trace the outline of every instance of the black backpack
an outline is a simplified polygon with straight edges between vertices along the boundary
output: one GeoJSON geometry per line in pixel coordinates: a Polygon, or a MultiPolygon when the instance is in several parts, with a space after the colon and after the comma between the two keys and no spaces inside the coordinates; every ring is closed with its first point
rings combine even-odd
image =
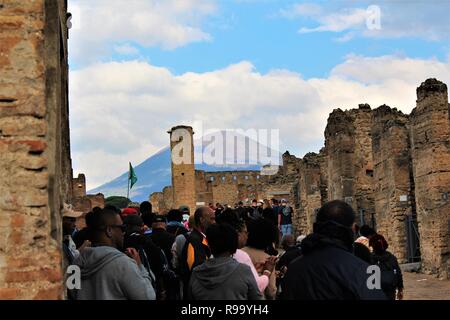
{"type": "Polygon", "coordinates": [[[376,259],[376,264],[380,267],[381,275],[381,286],[382,290],[391,291],[396,289],[398,285],[399,279],[399,275],[400,270],[398,270],[390,260],[391,259],[376,259]]]}

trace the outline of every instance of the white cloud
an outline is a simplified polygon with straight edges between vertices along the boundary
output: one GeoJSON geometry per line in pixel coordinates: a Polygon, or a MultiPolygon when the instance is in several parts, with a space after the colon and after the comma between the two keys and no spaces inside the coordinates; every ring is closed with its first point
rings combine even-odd
{"type": "Polygon", "coordinates": [[[194,42],[211,40],[211,35],[202,29],[202,20],[216,12],[216,5],[214,0],[108,0],[69,0],[69,10],[76,14],[72,19],[73,27],[70,32],[71,44],[70,48],[72,57],[78,63],[86,63],[98,61],[110,55],[112,47],[125,41],[132,41],[144,47],[151,47],[155,46],[170,50],[194,42]]]}
{"type": "Polygon", "coordinates": [[[339,32],[350,29],[356,27],[360,27],[364,25],[367,17],[367,12],[363,9],[345,9],[341,11],[343,12],[329,14],[319,17],[318,20],[320,22],[320,26],[313,28],[302,27],[299,31],[300,33],[304,33],[326,31],[339,32]]]}
{"type": "Polygon", "coordinates": [[[279,14],[280,12],[280,16],[287,17],[285,18],[293,19],[300,16],[308,16],[315,17],[322,13],[322,8],[320,5],[312,3],[303,3],[301,4],[296,4],[292,5],[289,7],[284,9],[280,9],[279,14]]]}
{"type": "Polygon", "coordinates": [[[250,62],[244,61],[229,66],[223,69],[202,73],[189,72],[178,76],[171,73],[168,69],[154,66],[144,61],[134,61],[99,63],[71,73],[70,81],[72,152],[75,172],[86,172],[88,179],[88,189],[103,183],[125,172],[128,161],[138,164],[159,149],[168,145],[167,129],[178,124],[192,124],[196,121],[204,121],[206,128],[271,128],[280,130],[281,150],[288,149],[300,156],[309,151],[318,151],[323,144],[323,133],[328,115],[334,108],[354,108],[360,103],[368,103],[374,108],[385,103],[408,113],[415,104],[415,88],[428,77],[435,77],[450,85],[450,61],[442,62],[435,59],[424,60],[393,56],[371,57],[349,55],[342,64],[337,65],[326,78],[303,79],[300,74],[286,70],[274,70],[265,74],[258,73],[250,62]]]}
{"type": "Polygon", "coordinates": [[[405,1],[382,1],[375,4],[369,1],[358,1],[357,6],[351,1],[339,1],[320,6],[313,3],[307,3],[295,4],[280,10],[281,16],[292,19],[293,18],[303,19],[298,33],[324,32],[346,33],[336,40],[341,41],[348,41],[357,36],[380,38],[398,38],[402,37],[421,38],[436,41],[450,38],[450,24],[448,18],[448,12],[450,12],[450,1],[442,1],[424,2],[418,1],[408,1],[405,5],[405,1]],[[369,28],[367,22],[372,21],[374,9],[380,8],[379,28],[369,28]],[[316,26],[311,26],[311,22],[315,22],[316,26]]]}
{"type": "Polygon", "coordinates": [[[122,55],[129,56],[133,56],[139,54],[139,49],[127,43],[126,44],[114,46],[114,51],[119,54],[122,55]]]}

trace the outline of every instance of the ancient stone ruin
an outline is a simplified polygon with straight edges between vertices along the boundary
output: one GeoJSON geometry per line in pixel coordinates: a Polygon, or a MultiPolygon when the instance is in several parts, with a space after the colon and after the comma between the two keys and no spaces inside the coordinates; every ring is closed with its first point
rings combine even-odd
{"type": "MultiPolygon", "coordinates": [[[[149,197],[156,211],[162,212],[185,204],[192,208],[210,203],[217,203],[233,205],[240,201],[250,201],[254,199],[287,198],[295,210],[295,229],[297,234],[306,234],[311,232],[317,210],[326,201],[340,199],[350,204],[358,215],[356,221],[359,225],[368,224],[385,236],[390,245],[390,249],[398,258],[401,263],[422,261],[422,271],[448,277],[450,246],[449,242],[450,212],[450,122],[447,85],[435,79],[428,79],[417,88],[417,105],[410,115],[406,115],[394,108],[384,105],[372,110],[368,104],[360,104],[357,109],[345,110],[335,109],[329,116],[325,132],[325,145],[318,154],[310,152],[301,159],[286,152],[283,156],[283,164],[275,175],[264,175],[259,171],[235,171],[207,172],[194,169],[193,129],[186,126],[177,126],[170,130],[171,137],[180,130],[187,130],[190,147],[189,165],[172,163],[172,186],[168,186],[161,192],[155,192],[149,197]]],[[[172,140],[172,149],[181,139],[172,140]]]]}
{"type": "MultiPolygon", "coordinates": [[[[399,257],[400,262],[422,261],[422,270],[447,278],[449,274],[450,236],[450,122],[447,85],[435,79],[428,79],[417,88],[417,106],[408,116],[386,105],[373,110],[367,104],[348,111],[337,109],[330,114],[325,132],[325,147],[318,153],[309,153],[300,159],[286,152],[283,156],[283,164],[277,174],[261,175],[258,171],[236,172],[198,172],[192,165],[172,164],[172,185],[150,196],[155,208],[159,211],[185,204],[192,208],[203,203],[214,202],[233,204],[242,199],[287,198],[295,209],[295,227],[298,234],[311,232],[317,208],[330,199],[341,199],[351,203],[358,215],[357,222],[371,224],[387,237],[391,251],[399,257]]],[[[64,202],[76,204],[88,196],[91,207],[101,203],[100,197],[85,195],[85,177],[79,176],[73,183],[69,136],[67,22],[67,3],[63,0],[5,0],[0,3],[0,258],[0,299],[62,299],[64,295],[62,256],[61,210],[64,202]]],[[[181,127],[175,127],[170,132],[172,138],[181,127]]]]}

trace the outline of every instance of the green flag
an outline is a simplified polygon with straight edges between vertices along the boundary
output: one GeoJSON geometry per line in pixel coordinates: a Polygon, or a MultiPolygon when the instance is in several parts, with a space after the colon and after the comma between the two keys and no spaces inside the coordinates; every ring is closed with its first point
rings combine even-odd
{"type": "Polygon", "coordinates": [[[137,181],[138,180],[135,172],[133,167],[132,166],[130,162],[129,165],[129,175],[128,179],[130,180],[130,190],[137,181]]]}

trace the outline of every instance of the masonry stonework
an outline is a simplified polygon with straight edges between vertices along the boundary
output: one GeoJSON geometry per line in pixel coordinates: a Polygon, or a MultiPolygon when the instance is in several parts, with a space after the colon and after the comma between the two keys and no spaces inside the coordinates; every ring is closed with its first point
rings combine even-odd
{"type": "Polygon", "coordinates": [[[64,202],[71,201],[71,165],[69,143],[67,85],[68,74],[67,53],[66,2],[62,1],[33,0],[27,1],[3,0],[0,7],[0,201],[0,299],[63,299],[63,276],[61,246],[62,237],[60,213],[64,202]]]}
{"type": "Polygon", "coordinates": [[[157,202],[158,206],[167,210],[174,205],[185,204],[190,200],[198,206],[217,202],[233,206],[239,201],[250,201],[254,199],[286,198],[294,209],[294,229],[296,235],[311,233],[317,211],[326,201],[339,199],[350,203],[357,214],[355,222],[359,224],[369,224],[386,237],[390,245],[390,249],[398,258],[400,262],[412,262],[422,259],[423,270],[444,277],[448,277],[449,253],[449,211],[450,162],[449,147],[450,121],[447,86],[435,79],[428,79],[417,90],[417,106],[409,116],[385,105],[373,110],[366,104],[360,104],[357,109],[346,110],[336,109],[330,114],[325,131],[325,145],[318,154],[310,153],[299,159],[287,152],[282,155],[283,163],[276,174],[265,175],[260,171],[234,171],[212,172],[196,171],[194,167],[175,167],[175,174],[189,170],[187,177],[178,177],[177,184],[191,186],[180,197],[172,186],[169,192],[151,194],[150,199],[157,202]]]}
{"type": "Polygon", "coordinates": [[[417,106],[413,110],[410,117],[411,127],[411,151],[412,155],[417,212],[421,242],[422,264],[423,270],[444,276],[448,276],[448,262],[450,255],[449,231],[450,225],[450,136],[449,109],[447,85],[435,79],[428,79],[417,88],[417,106]]]}
{"type": "Polygon", "coordinates": [[[170,135],[170,142],[172,158],[171,165],[172,173],[173,205],[178,208],[183,205],[187,205],[191,211],[195,210],[196,206],[195,176],[194,159],[194,150],[193,137],[194,133],[192,127],[186,126],[177,126],[168,131],[170,135]]]}
{"type": "Polygon", "coordinates": [[[409,262],[407,256],[407,228],[405,224],[408,217],[415,217],[415,209],[414,186],[411,173],[412,167],[409,143],[408,117],[399,111],[384,105],[374,110],[374,125],[372,129],[372,144],[374,164],[374,190],[377,231],[384,235],[389,244],[389,250],[396,256],[400,263],[409,262]]]}

